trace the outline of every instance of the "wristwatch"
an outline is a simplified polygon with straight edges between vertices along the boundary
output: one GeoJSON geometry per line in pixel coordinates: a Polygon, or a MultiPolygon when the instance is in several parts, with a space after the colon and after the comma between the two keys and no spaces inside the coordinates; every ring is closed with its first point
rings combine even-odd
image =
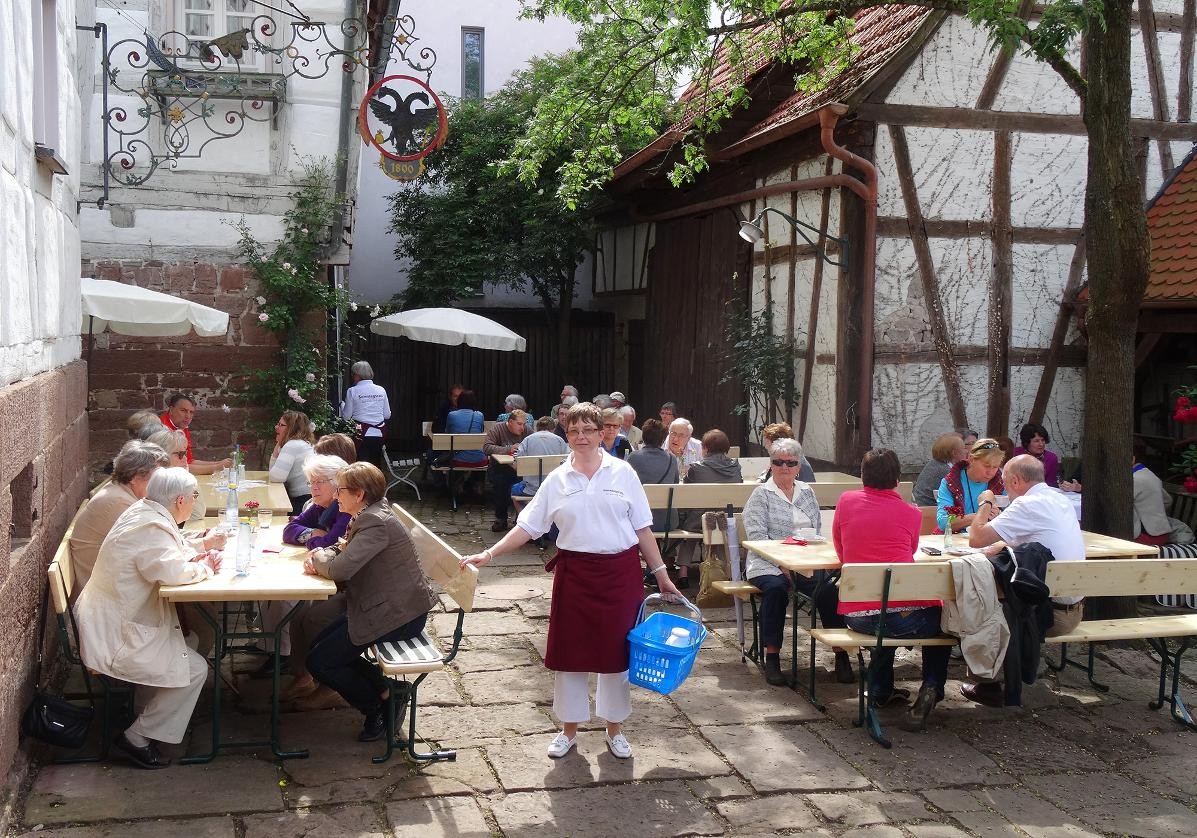
{"type": "Polygon", "coordinates": [[[309,528],[303,530],[297,537],[297,542],[302,545],[307,543],[313,534],[313,530],[309,528]]]}

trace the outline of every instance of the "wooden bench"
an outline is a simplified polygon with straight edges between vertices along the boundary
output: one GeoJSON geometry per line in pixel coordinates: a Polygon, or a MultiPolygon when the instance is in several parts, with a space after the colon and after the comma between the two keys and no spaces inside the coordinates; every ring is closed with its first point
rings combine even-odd
{"type": "MultiPolygon", "coordinates": [[[[1071,664],[1087,670],[1091,682],[1103,691],[1107,688],[1093,680],[1093,644],[1119,640],[1145,640],[1161,657],[1158,698],[1148,706],[1157,710],[1167,701],[1176,720],[1197,730],[1179,695],[1179,662],[1197,636],[1197,614],[1082,621],[1070,634],[1045,638],[1046,643],[1060,643],[1063,651],[1057,671],[1071,664]],[[1090,643],[1088,666],[1067,661],[1066,645],[1080,642],[1090,643]],[[1185,637],[1176,651],[1169,650],[1165,639],[1171,637],[1185,637]],[[1171,692],[1164,696],[1169,669],[1172,673],[1171,692]]],[[[1173,589],[1182,593],[1197,592],[1197,560],[1129,559],[1112,559],[1050,563],[1046,580],[1053,597],[1138,596],[1162,589],[1173,589]]],[[[880,601],[883,615],[890,600],[953,600],[956,592],[949,562],[898,564],[846,564],[840,570],[839,592],[841,601],[880,601]]],[[[946,635],[922,639],[885,637],[882,629],[875,636],[843,629],[811,629],[811,638],[828,645],[857,649],[860,660],[859,711],[856,726],[867,725],[871,737],[887,748],[891,745],[882,733],[877,715],[865,697],[867,677],[862,650],[866,648],[955,645],[959,639],[946,635]]]]}
{"type": "Polygon", "coordinates": [[[396,701],[396,694],[405,692],[409,708],[408,735],[402,747],[410,758],[418,763],[444,760],[455,761],[457,751],[444,749],[427,752],[416,752],[416,729],[419,686],[429,673],[443,670],[458,654],[463,636],[464,618],[472,609],[479,571],[475,567],[460,568],[461,557],[458,553],[401,506],[393,503],[391,509],[407,528],[414,542],[418,557],[426,576],[452,598],[458,607],[456,624],[450,649],[444,653],[426,632],[406,641],[378,643],[371,647],[370,654],[383,674],[391,682],[387,703],[387,746],[383,755],[371,758],[374,763],[386,762],[392,755],[395,747],[397,708],[403,704],[396,701]],[[415,676],[411,683],[406,680],[408,676],[415,676]]]}
{"type": "MultiPolygon", "coordinates": [[[[513,465],[516,475],[521,478],[536,477],[541,481],[550,473],[558,467],[563,464],[568,454],[555,454],[551,455],[529,455],[515,457],[513,465]]],[[[529,495],[518,495],[514,494],[510,497],[517,514],[533,497],[529,495]]]]}
{"type": "Polygon", "coordinates": [[[457,452],[481,450],[486,440],[486,433],[470,433],[464,434],[439,433],[431,435],[431,447],[433,452],[449,452],[448,465],[432,465],[429,470],[445,473],[453,511],[457,509],[457,494],[453,479],[456,473],[484,473],[488,464],[485,460],[477,466],[454,465],[453,460],[457,452]]]}
{"type": "MultiPolygon", "coordinates": [[[[745,647],[743,636],[739,638],[741,649],[741,660],[751,660],[759,665],[763,659],[760,654],[759,635],[759,608],[756,598],[761,592],[756,586],[742,578],[744,559],[743,553],[738,550],[738,566],[731,569],[730,580],[721,580],[711,583],[714,589],[736,600],[738,618],[742,619],[742,607],[745,602],[749,604],[751,613],[752,643],[745,647]]],[[[712,512],[703,514],[703,539],[704,547],[727,551],[727,539],[723,530],[714,524],[714,519],[727,513],[712,512]]],[[[743,524],[742,513],[735,513],[734,518],[737,535],[737,545],[747,539],[743,524]]]]}
{"type": "MultiPolygon", "coordinates": [[[[722,509],[729,505],[740,511],[756,486],[752,484],[739,483],[725,484],[693,484],[646,484],[644,488],[650,507],[654,512],[665,509],[667,522],[675,510],[700,510],[722,509]]],[[[666,551],[671,544],[682,541],[702,540],[703,532],[680,529],[654,532],[656,538],[665,542],[662,549],[666,551]]]]}

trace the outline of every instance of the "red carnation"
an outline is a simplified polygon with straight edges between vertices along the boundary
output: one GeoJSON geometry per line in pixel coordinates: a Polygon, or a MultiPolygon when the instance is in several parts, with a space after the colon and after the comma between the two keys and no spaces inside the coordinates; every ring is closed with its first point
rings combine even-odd
{"type": "Polygon", "coordinates": [[[954,517],[963,517],[965,513],[963,509],[960,505],[953,505],[951,506],[945,507],[945,513],[949,518],[954,517]]]}
{"type": "Polygon", "coordinates": [[[1191,476],[1185,478],[1183,485],[1184,491],[1191,494],[1197,494],[1197,477],[1191,476]]]}

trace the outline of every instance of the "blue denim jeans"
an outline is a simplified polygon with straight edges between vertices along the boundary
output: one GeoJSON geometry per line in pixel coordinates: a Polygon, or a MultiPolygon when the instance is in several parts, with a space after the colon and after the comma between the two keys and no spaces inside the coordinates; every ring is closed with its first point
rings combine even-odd
{"type": "MultiPolygon", "coordinates": [[[[936,606],[903,611],[889,611],[885,621],[885,636],[891,638],[924,638],[938,636],[940,632],[941,607],[936,606]]],[[[879,653],[874,647],[869,647],[872,654],[870,669],[869,695],[874,702],[883,702],[892,694],[894,686],[893,664],[897,647],[883,647],[879,653]]],[[[936,687],[938,698],[943,700],[951,649],[949,646],[922,646],[922,685],[936,687]]],[[[845,618],[848,627],[855,631],[875,635],[881,614],[859,617],[849,616],[845,618]]]]}
{"type": "MultiPolygon", "coordinates": [[[[780,648],[782,644],[787,611],[790,601],[790,583],[788,573],[762,575],[753,577],[747,580],[761,590],[760,622],[761,642],[763,647],[780,648]]],[[[826,583],[819,590],[815,605],[824,628],[839,628],[845,625],[842,617],[837,613],[838,603],[838,589],[834,584],[826,583]]],[[[825,581],[826,571],[817,571],[811,577],[797,576],[797,585],[800,592],[814,597],[818,584],[825,581]]]]}

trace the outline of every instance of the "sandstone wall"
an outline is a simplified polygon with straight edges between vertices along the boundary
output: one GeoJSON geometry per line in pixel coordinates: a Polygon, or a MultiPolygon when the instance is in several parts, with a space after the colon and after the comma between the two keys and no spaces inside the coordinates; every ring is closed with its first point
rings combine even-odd
{"type": "Polygon", "coordinates": [[[19,718],[29,697],[36,655],[37,617],[46,569],[68,525],[87,492],[88,420],[86,410],[86,366],[81,360],[0,388],[0,767],[13,766],[19,743],[19,718]]]}
{"type": "MultiPolygon", "coordinates": [[[[250,445],[251,467],[259,464],[260,450],[253,435],[244,432],[249,423],[263,419],[263,412],[247,408],[234,398],[246,385],[239,372],[244,367],[273,366],[278,345],[270,332],[259,325],[251,272],[244,265],[130,260],[104,260],[82,263],[82,275],[120,281],[179,296],[230,313],[228,334],[204,339],[192,333],[181,337],[130,337],[106,332],[95,336],[91,362],[90,400],[92,429],[91,460],[94,467],[107,462],[127,439],[125,423],[129,415],[140,409],[164,410],[166,398],[173,392],[186,392],[197,400],[197,412],[191,431],[196,456],[201,459],[217,459],[227,455],[235,441],[250,445]]],[[[88,340],[85,328],[83,351],[86,358],[88,340]]]]}

